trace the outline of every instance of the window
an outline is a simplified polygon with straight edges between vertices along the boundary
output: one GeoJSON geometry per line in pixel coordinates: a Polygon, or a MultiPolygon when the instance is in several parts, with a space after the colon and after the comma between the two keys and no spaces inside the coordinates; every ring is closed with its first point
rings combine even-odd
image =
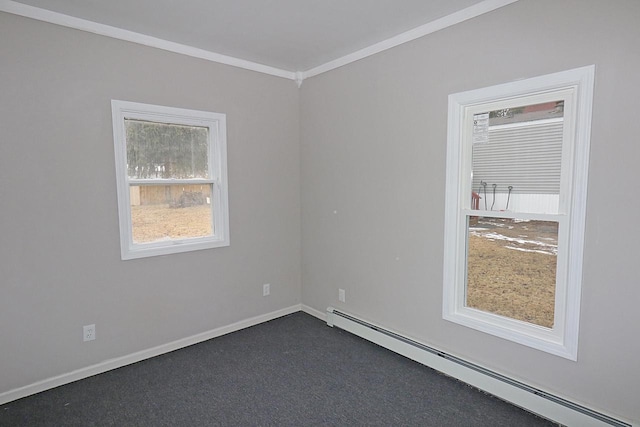
{"type": "Polygon", "coordinates": [[[121,256],[123,260],[225,246],[229,246],[228,204],[226,162],[226,118],[224,114],[182,109],[112,100],[112,113],[114,136],[121,248],[121,256]]]}
{"type": "Polygon", "coordinates": [[[449,95],[448,123],[443,312],[444,319],[576,361],[577,347],[591,113],[594,67],[590,66],[501,85],[449,95]]]}

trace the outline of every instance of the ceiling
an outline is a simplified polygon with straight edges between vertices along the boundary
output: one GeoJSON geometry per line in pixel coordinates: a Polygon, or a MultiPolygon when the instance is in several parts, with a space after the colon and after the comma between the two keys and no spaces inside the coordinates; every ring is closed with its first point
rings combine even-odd
{"type": "Polygon", "coordinates": [[[467,12],[471,17],[515,1],[495,0],[22,0],[16,1],[0,0],[0,6],[23,4],[176,43],[290,72],[307,71],[438,20],[446,20],[448,16],[467,12]]]}

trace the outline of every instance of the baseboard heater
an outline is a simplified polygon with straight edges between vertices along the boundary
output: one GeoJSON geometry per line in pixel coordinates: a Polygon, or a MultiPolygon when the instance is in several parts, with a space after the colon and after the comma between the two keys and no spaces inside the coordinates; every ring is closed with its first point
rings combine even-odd
{"type": "Polygon", "coordinates": [[[332,327],[337,327],[375,343],[381,346],[464,382],[495,396],[555,422],[568,426],[578,426],[582,427],[599,426],[634,427],[632,424],[591,409],[531,386],[455,356],[418,342],[330,307],[327,310],[327,324],[332,327]]]}

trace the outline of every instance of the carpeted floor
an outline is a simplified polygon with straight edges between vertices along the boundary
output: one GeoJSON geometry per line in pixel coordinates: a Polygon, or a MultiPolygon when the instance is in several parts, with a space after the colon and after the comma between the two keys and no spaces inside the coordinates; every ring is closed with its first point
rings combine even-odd
{"type": "Polygon", "coordinates": [[[493,426],[549,426],[554,424],[344,331],[326,326],[323,322],[301,311],[269,322],[6,404],[0,407],[0,426],[493,426]]]}

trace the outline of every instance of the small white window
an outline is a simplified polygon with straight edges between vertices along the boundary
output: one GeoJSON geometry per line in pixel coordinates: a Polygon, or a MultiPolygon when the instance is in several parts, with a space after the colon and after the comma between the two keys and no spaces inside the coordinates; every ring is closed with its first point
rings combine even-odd
{"type": "Polygon", "coordinates": [[[443,315],[444,319],[573,360],[577,360],[577,349],[592,96],[595,67],[590,66],[516,82],[449,95],[449,123],[448,123],[443,315]]]}
{"type": "Polygon", "coordinates": [[[112,100],[112,108],[121,248],[121,256],[123,260],[225,246],[229,244],[228,200],[226,161],[226,118],[224,114],[112,100]]]}

